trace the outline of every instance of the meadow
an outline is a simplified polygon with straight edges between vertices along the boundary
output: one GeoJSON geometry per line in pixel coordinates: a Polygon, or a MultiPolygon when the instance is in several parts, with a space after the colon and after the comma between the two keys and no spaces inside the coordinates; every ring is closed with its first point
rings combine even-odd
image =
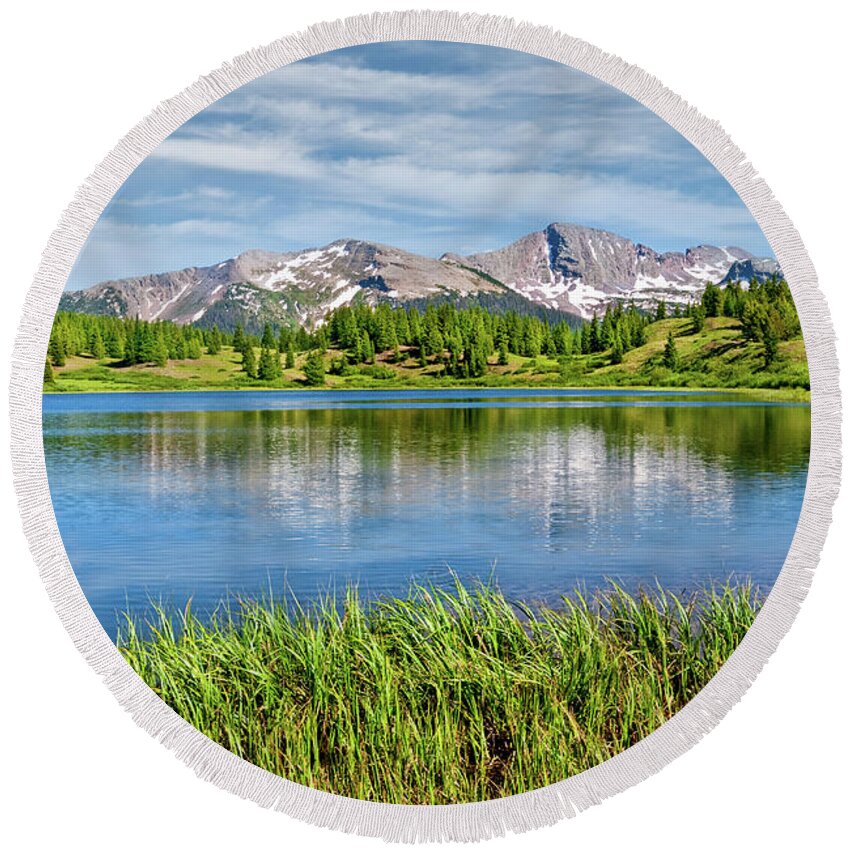
{"type": "MultiPolygon", "coordinates": [[[[669,318],[646,325],[646,344],[625,352],[620,363],[612,363],[609,351],[560,357],[542,355],[531,357],[510,353],[503,364],[496,355],[489,358],[484,375],[466,378],[447,375],[438,364],[422,365],[413,346],[400,346],[398,355],[391,351],[376,354],[374,362],[347,367],[341,375],[331,372],[345,352],[329,347],[323,357],[325,373],[317,387],[328,389],[386,389],[463,387],[659,387],[783,390],[783,397],[804,398],[808,396],[809,379],[804,346],[801,337],[780,341],[775,361],[765,367],[761,343],[743,338],[739,320],[727,317],[707,318],[701,331],[694,333],[690,318],[669,318]],[[670,334],[676,342],[678,361],[675,370],[664,364],[665,345],[670,334]]],[[[127,365],[118,358],[96,358],[87,354],[68,356],[63,366],[52,368],[53,380],[45,382],[45,392],[90,392],[273,389],[310,389],[304,370],[309,353],[298,353],[291,368],[282,368],[279,378],[267,381],[249,377],[242,368],[243,355],[227,345],[214,354],[204,352],[196,359],[170,360],[162,367],[149,363],[127,365]]]]}

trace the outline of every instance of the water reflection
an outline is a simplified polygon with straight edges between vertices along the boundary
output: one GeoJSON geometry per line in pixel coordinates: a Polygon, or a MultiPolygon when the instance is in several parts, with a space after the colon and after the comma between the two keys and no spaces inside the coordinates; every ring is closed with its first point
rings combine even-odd
{"type": "Polygon", "coordinates": [[[804,490],[809,448],[809,408],[759,405],[569,406],[510,407],[503,395],[494,407],[351,406],[299,409],[102,412],[44,412],[44,434],[50,484],[60,530],[80,582],[105,626],[112,632],[116,608],[143,607],[150,596],[181,604],[191,595],[197,607],[211,606],[228,590],[255,594],[286,581],[299,596],[308,597],[335,583],[357,580],[366,592],[402,592],[410,575],[445,581],[448,565],[465,577],[495,574],[506,593],[542,599],[584,582],[592,586],[610,576],[682,587],[736,573],[770,586],[780,568],[792,536],[804,490]]]}

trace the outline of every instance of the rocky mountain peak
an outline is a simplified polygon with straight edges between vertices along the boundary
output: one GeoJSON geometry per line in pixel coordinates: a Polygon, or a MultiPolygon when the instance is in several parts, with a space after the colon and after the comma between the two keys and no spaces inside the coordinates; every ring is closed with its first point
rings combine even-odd
{"type": "Polygon", "coordinates": [[[568,223],[554,222],[499,249],[463,256],[448,252],[437,260],[387,245],[353,238],[339,239],[321,247],[285,252],[252,249],[213,265],[101,283],[82,291],[65,292],[59,308],[76,311],[208,324],[257,326],[264,322],[316,324],[331,310],[344,304],[411,301],[505,295],[509,290],[535,305],[587,318],[610,304],[627,301],[650,310],[660,300],[683,303],[699,296],[707,282],[721,283],[778,273],[776,261],[757,257],[739,248],[699,245],[681,252],[661,252],[609,231],[568,223]]]}

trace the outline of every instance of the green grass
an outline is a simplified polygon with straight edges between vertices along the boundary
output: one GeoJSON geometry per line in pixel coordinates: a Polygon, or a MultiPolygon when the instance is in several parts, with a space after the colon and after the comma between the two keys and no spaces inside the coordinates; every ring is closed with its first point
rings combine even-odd
{"type": "Polygon", "coordinates": [[[491,584],[467,588],[458,582],[451,591],[413,585],[407,597],[366,604],[350,589],[339,606],[329,597],[307,610],[283,601],[235,601],[204,621],[189,610],[174,618],[160,608],[144,630],[128,618],[117,643],[126,660],[167,704],[210,738],[262,768],[308,786],[364,800],[411,804],[439,804],[487,800],[534,789],[579,773],[624,750],[664,723],[703,687],[736,648],[756,616],[761,601],[750,585],[724,586],[686,597],[660,590],[630,594],[614,584],[591,598],[573,592],[553,608],[512,604],[491,584]]]}
{"type": "MultiPolygon", "coordinates": [[[[622,363],[612,366],[610,352],[574,356],[563,362],[547,357],[527,358],[511,354],[507,366],[499,366],[492,356],[487,375],[469,380],[439,376],[437,364],[421,367],[413,349],[401,363],[393,363],[389,353],[379,357],[376,366],[357,366],[344,376],[327,375],[325,389],[426,389],[460,387],[648,387],[730,389],[764,391],[780,390],[793,398],[808,398],[809,378],[804,347],[801,338],[780,343],[778,360],[765,368],[762,344],[743,340],[737,319],[710,318],[700,333],[692,334],[689,319],[670,319],[652,323],[647,330],[647,344],[626,353],[622,363]],[[662,366],[661,357],[668,331],[674,335],[682,366],[676,373],[662,366]]],[[[82,356],[69,358],[65,366],[55,369],[55,383],[45,385],[45,392],[173,391],[190,390],[307,389],[302,368],[306,355],[299,354],[295,369],[285,370],[282,379],[266,383],[248,379],[240,368],[241,357],[228,347],[217,355],[205,355],[197,360],[171,361],[164,368],[151,365],[123,366],[117,362],[82,356]]],[[[342,352],[328,351],[326,365],[342,352]]]]}
{"type": "Polygon", "coordinates": [[[597,355],[584,364],[592,370],[592,380],[598,383],[609,381],[614,385],[638,380],[650,386],[721,388],[776,389],[781,388],[809,391],[809,376],[803,339],[792,339],[780,343],[778,360],[765,367],[762,344],[743,339],[737,318],[708,318],[701,333],[693,333],[690,319],[670,319],[652,323],[647,327],[647,344],[625,354],[623,363],[616,366],[608,365],[605,355],[597,355]],[[661,360],[668,333],[673,334],[682,366],[675,373],[664,367],[661,360]]]}

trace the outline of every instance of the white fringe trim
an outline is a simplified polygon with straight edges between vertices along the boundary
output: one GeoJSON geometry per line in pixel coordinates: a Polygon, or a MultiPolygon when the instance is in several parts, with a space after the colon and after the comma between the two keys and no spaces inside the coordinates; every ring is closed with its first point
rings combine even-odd
{"type": "Polygon", "coordinates": [[[25,533],[50,597],[73,642],[134,719],[203,778],[235,794],[313,824],[394,841],[470,841],[543,826],[573,815],[647,778],[695,744],[740,699],[789,628],[807,591],[828,529],[840,479],[840,397],[833,327],[811,263],[797,232],[768,187],[722,129],[642,70],[579,40],[545,28],[500,17],[432,11],[375,13],[316,25],[238,57],[165,102],[127,134],[80,188],[50,239],[29,292],[14,349],[11,385],[12,453],[15,481],[25,533]],[[692,142],[732,185],[759,223],[786,275],[801,317],[811,377],[812,441],[808,482],[798,526],[783,568],[763,608],[743,642],[709,684],[680,712],[644,740],[593,769],[536,791],[482,803],[436,806],[407,806],[365,802],[313,790],[261,770],[213,742],[167,707],[129,667],[100,625],[81,590],[64,549],[53,512],[44,462],[41,419],[43,364],[54,314],[71,267],[104,207],[134,169],[163,140],[189,118],[224,95],[270,71],[303,58],[349,46],[380,41],[425,39],[466,42],[510,48],[552,59],[588,73],[639,100],[692,142]]]}

